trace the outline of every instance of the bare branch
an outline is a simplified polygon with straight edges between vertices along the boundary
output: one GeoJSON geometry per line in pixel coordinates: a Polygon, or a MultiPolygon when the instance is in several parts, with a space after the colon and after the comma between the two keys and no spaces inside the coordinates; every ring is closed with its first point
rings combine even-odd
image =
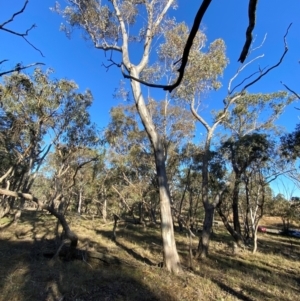
{"type": "Polygon", "coordinates": [[[290,89],[287,85],[282,82],[281,83],[286,89],[292,93],[299,99],[300,99],[300,95],[295,92],[294,90],[290,89]]]}
{"type": "Polygon", "coordinates": [[[266,177],[266,179],[270,179],[268,181],[267,180],[265,185],[267,185],[278,178],[280,176],[284,174],[286,174],[296,170],[297,169],[290,169],[292,170],[281,171],[283,172],[278,172],[272,175],[266,177]]]}
{"type": "Polygon", "coordinates": [[[2,30],[14,35],[20,36],[21,37],[32,47],[37,51],[44,57],[43,53],[36,47],[30,42],[29,43],[28,39],[25,37],[28,36],[29,32],[37,26],[34,24],[29,28],[24,32],[26,33],[20,33],[10,29],[3,27],[5,26],[9,23],[13,21],[16,16],[21,14],[24,12],[29,1],[30,0],[26,0],[21,10],[20,10],[12,15],[12,17],[8,20],[1,24],[0,25],[0,30],[2,30]]]}
{"type": "Polygon", "coordinates": [[[249,53],[249,54],[256,50],[261,48],[265,42],[267,37],[267,32],[264,36],[264,37],[260,45],[252,49],[251,50],[249,53]]]}
{"type": "Polygon", "coordinates": [[[0,185],[2,183],[4,179],[5,179],[10,175],[13,170],[13,167],[10,167],[6,173],[0,178],[0,185]]]}
{"type": "Polygon", "coordinates": [[[168,86],[165,85],[155,84],[149,83],[147,82],[132,76],[125,73],[124,70],[123,66],[124,66],[122,63],[121,70],[122,74],[124,78],[137,81],[138,82],[146,86],[156,88],[161,88],[163,89],[168,86]]]}
{"type": "Polygon", "coordinates": [[[245,81],[255,75],[255,74],[261,72],[259,71],[255,72],[249,76],[245,78],[242,82],[237,85],[231,90],[231,85],[233,81],[245,68],[256,60],[260,58],[264,57],[264,54],[261,55],[256,57],[250,61],[243,65],[239,68],[234,76],[230,79],[228,87],[228,94],[232,94],[236,88],[243,84],[245,81]]]}
{"type": "Polygon", "coordinates": [[[26,66],[17,66],[13,69],[3,72],[0,73],[0,77],[6,74],[8,74],[14,72],[20,72],[18,71],[23,70],[34,66],[41,65],[45,65],[44,63],[38,62],[37,63],[33,63],[26,66]]]}
{"type": "Polygon", "coordinates": [[[77,166],[74,174],[72,180],[73,181],[72,184],[71,183],[67,189],[68,191],[71,187],[75,186],[76,182],[76,177],[79,170],[80,169],[87,164],[89,164],[89,163],[97,160],[98,159],[98,155],[97,157],[94,157],[89,160],[82,163],[77,166]]]}
{"type": "Polygon", "coordinates": [[[2,24],[0,25],[0,29],[1,28],[7,24],[13,21],[16,16],[23,13],[26,8],[27,4],[28,4],[29,0],[26,0],[22,9],[19,11],[13,14],[11,18],[7,21],[6,21],[2,24]]]}
{"type": "Polygon", "coordinates": [[[18,192],[8,190],[0,188],[0,194],[17,198],[23,198],[34,202],[37,203],[40,208],[46,210],[58,219],[62,226],[64,230],[66,236],[71,242],[71,247],[75,247],[77,246],[78,238],[76,234],[70,230],[70,228],[63,214],[60,213],[55,210],[53,206],[45,204],[39,199],[28,193],[18,192]]]}
{"type": "Polygon", "coordinates": [[[130,208],[125,199],[122,195],[114,185],[112,185],[112,188],[116,191],[123,203],[126,207],[129,211],[130,209],[130,208]]]}
{"type": "Polygon", "coordinates": [[[286,37],[289,31],[290,26],[291,28],[292,22],[288,27],[286,32],[284,36],[284,44],[285,48],[283,53],[281,57],[277,63],[269,68],[265,71],[260,74],[256,79],[244,86],[245,87],[241,90],[244,91],[249,87],[251,86],[258,81],[268,73],[275,68],[279,66],[282,62],[284,58],[288,51],[288,45],[287,47],[286,37]]]}

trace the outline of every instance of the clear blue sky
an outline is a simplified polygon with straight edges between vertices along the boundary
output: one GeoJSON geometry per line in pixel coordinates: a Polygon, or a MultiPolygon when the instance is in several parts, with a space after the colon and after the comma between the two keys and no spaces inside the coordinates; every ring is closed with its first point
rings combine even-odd
{"type": "MultiPolygon", "coordinates": [[[[94,49],[92,43],[82,40],[80,31],[75,31],[71,39],[67,39],[64,33],[59,31],[59,26],[62,21],[62,17],[50,11],[49,7],[54,6],[55,0],[30,0],[25,12],[17,17],[8,27],[20,32],[24,31],[34,23],[38,27],[31,31],[28,40],[43,52],[44,58],[22,39],[0,30],[1,45],[0,50],[0,60],[9,59],[6,63],[0,66],[1,71],[12,68],[19,62],[26,64],[39,61],[44,63],[55,70],[55,77],[72,79],[76,81],[82,90],[89,88],[94,96],[94,103],[91,111],[92,119],[102,127],[108,123],[110,108],[121,101],[113,99],[112,95],[122,76],[117,68],[112,68],[107,72],[101,65],[107,61],[101,51],[94,49]]],[[[254,32],[256,39],[256,45],[260,44],[265,34],[267,34],[267,39],[263,47],[255,55],[264,53],[265,57],[253,64],[252,68],[270,66],[277,62],[283,51],[283,37],[289,24],[293,23],[287,38],[289,51],[282,65],[253,87],[249,92],[271,92],[285,89],[279,82],[282,81],[300,93],[300,16],[300,0],[260,0],[258,5],[256,26],[254,32]]],[[[217,38],[223,38],[227,46],[227,53],[230,63],[224,74],[223,82],[224,88],[219,91],[208,96],[207,103],[217,107],[222,105],[222,100],[226,95],[228,80],[232,77],[239,66],[238,59],[245,40],[245,31],[248,25],[247,12],[247,1],[235,0],[213,0],[203,21],[202,26],[210,42],[217,38]]],[[[196,12],[201,1],[189,0],[178,0],[178,9],[171,12],[179,22],[184,21],[191,27],[196,12]]],[[[25,0],[0,0],[0,23],[4,22],[15,12],[23,6],[25,0]]],[[[278,122],[292,132],[298,120],[299,111],[289,107],[278,122]]],[[[60,0],[63,6],[66,1],[60,0]]],[[[250,73],[245,72],[245,76],[250,73]]]]}

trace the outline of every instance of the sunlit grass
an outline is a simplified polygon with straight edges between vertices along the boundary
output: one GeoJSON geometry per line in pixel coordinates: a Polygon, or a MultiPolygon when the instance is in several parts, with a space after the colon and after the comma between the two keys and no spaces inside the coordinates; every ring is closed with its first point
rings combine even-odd
{"type": "MultiPolygon", "coordinates": [[[[194,270],[189,270],[189,240],[185,233],[176,233],[176,241],[184,272],[177,276],[170,274],[157,266],[162,260],[162,252],[159,226],[145,228],[139,225],[119,224],[117,231],[117,242],[112,241],[112,232],[113,224],[104,225],[100,219],[73,215],[67,217],[71,227],[79,236],[79,248],[90,252],[107,254],[119,258],[119,263],[104,262],[96,258],[68,261],[61,259],[52,260],[44,256],[54,246],[56,219],[49,215],[33,212],[24,214],[20,222],[1,229],[0,236],[0,300],[139,300],[179,300],[274,300],[293,301],[299,299],[300,247],[300,239],[263,234],[259,235],[258,253],[253,255],[250,249],[242,251],[236,256],[232,256],[231,238],[222,227],[215,229],[210,248],[210,257],[201,261],[193,258],[194,270]]],[[[197,247],[199,239],[193,238],[193,249],[197,247]]],[[[11,220],[1,220],[0,225],[10,224],[11,220]]]]}

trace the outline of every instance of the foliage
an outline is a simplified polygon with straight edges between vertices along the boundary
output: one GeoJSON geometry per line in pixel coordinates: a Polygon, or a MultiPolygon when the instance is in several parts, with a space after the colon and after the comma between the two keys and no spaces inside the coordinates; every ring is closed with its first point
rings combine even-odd
{"type": "Polygon", "coordinates": [[[296,127],[295,131],[291,133],[289,133],[281,137],[281,151],[284,156],[288,159],[291,160],[295,160],[300,157],[300,125],[299,123],[296,127]]]}

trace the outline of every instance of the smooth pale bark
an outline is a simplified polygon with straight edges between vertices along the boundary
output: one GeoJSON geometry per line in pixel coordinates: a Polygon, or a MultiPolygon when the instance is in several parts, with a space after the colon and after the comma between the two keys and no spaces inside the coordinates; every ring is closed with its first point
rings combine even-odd
{"type": "MultiPolygon", "coordinates": [[[[181,269],[179,256],[176,247],[171,209],[171,200],[167,177],[165,162],[165,154],[161,138],[156,130],[142,95],[140,83],[132,80],[131,85],[132,90],[136,104],[136,107],[154,150],[156,167],[158,185],[159,185],[160,206],[161,216],[161,228],[163,247],[164,261],[164,265],[169,272],[178,273],[181,269]]],[[[131,76],[138,78],[139,74],[135,68],[131,66],[131,76]]]]}
{"type": "Polygon", "coordinates": [[[214,211],[218,204],[218,200],[211,201],[209,198],[209,169],[208,171],[209,163],[209,154],[211,145],[211,141],[215,130],[225,117],[230,106],[232,104],[239,98],[240,98],[242,94],[238,94],[230,99],[227,103],[226,101],[223,112],[211,126],[207,123],[203,117],[198,114],[195,108],[195,99],[193,99],[190,105],[191,112],[196,119],[203,125],[207,132],[206,137],[202,164],[202,200],[205,211],[205,217],[203,225],[202,235],[199,242],[198,249],[198,253],[202,257],[206,257],[208,253],[208,249],[210,237],[212,230],[214,211]]]}
{"type": "Polygon", "coordinates": [[[170,193],[169,195],[165,163],[164,157],[163,150],[158,149],[155,153],[157,174],[158,179],[160,199],[161,219],[161,230],[163,243],[164,259],[164,264],[167,270],[177,273],[181,270],[180,265],[179,255],[178,255],[175,241],[174,232],[173,222],[171,210],[170,193]]]}
{"type": "Polygon", "coordinates": [[[78,214],[80,215],[81,214],[82,200],[82,191],[80,188],[79,194],[78,209],[78,214]]]}
{"type": "Polygon", "coordinates": [[[105,224],[107,220],[107,201],[105,196],[102,207],[102,217],[105,224]]]}
{"type": "Polygon", "coordinates": [[[255,229],[253,229],[253,248],[252,252],[253,254],[256,253],[257,249],[257,237],[258,223],[257,224],[255,227],[255,229]]]}

